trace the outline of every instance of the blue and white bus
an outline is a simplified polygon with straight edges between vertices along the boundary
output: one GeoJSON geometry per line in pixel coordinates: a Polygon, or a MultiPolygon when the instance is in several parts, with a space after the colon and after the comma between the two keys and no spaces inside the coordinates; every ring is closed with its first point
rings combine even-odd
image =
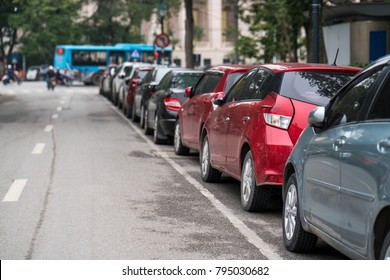
{"type": "Polygon", "coordinates": [[[53,66],[61,71],[71,73],[74,78],[86,84],[91,84],[98,85],[99,83],[100,75],[109,64],[119,64],[126,61],[130,61],[145,62],[161,64],[170,64],[172,48],[164,48],[163,53],[161,48],[156,48],[154,45],[144,44],[119,43],[113,46],[87,45],[57,45],[55,50],[53,66]]]}

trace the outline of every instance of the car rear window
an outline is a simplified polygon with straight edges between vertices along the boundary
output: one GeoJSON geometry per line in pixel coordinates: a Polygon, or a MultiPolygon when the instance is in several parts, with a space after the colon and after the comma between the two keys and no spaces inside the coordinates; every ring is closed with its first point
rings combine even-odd
{"type": "Polygon", "coordinates": [[[190,73],[179,73],[173,77],[172,82],[172,87],[176,88],[185,89],[185,88],[194,86],[197,82],[202,74],[201,72],[197,73],[192,73],[188,72],[190,73]]]}
{"type": "Polygon", "coordinates": [[[280,95],[294,99],[322,106],[327,104],[332,97],[336,94],[338,90],[348,82],[355,74],[337,73],[315,72],[285,72],[283,77],[280,90],[280,95]]]}
{"type": "Polygon", "coordinates": [[[230,73],[227,78],[225,85],[224,91],[225,93],[229,91],[230,89],[234,84],[244,73],[245,72],[236,72],[234,73],[230,73]]]}

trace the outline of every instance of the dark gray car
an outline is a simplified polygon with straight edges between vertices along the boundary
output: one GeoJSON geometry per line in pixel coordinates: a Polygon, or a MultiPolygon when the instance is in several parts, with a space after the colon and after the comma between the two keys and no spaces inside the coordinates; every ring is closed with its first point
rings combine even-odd
{"type": "Polygon", "coordinates": [[[355,259],[390,259],[390,59],[389,55],[371,64],[342,88],[326,107],[317,107],[309,116],[310,126],[305,129],[285,166],[283,188],[283,238],[286,249],[296,252],[308,252],[314,248],[318,237],[349,257],[355,259]]]}

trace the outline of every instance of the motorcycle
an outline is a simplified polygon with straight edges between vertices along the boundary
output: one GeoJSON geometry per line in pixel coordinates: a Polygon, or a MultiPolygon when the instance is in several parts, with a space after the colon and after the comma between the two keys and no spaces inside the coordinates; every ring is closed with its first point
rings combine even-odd
{"type": "MultiPolygon", "coordinates": [[[[15,80],[14,79],[10,79],[10,78],[7,74],[2,77],[2,81],[3,85],[7,85],[13,83],[11,82],[15,82],[15,80]]],[[[19,86],[22,82],[22,80],[16,76],[15,77],[16,81],[19,86]]]]}
{"type": "Polygon", "coordinates": [[[50,78],[47,82],[47,86],[48,90],[54,90],[54,89],[56,85],[57,84],[56,79],[57,78],[54,77],[50,78]]]}

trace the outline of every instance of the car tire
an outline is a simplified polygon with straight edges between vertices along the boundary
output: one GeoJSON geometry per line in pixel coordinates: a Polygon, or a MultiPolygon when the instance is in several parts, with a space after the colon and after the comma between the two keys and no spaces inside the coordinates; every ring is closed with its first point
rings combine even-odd
{"type": "Polygon", "coordinates": [[[190,149],[186,147],[182,144],[181,137],[180,123],[179,120],[177,120],[175,126],[174,137],[174,141],[173,146],[174,144],[174,150],[176,155],[188,155],[190,150],[190,149]]]}
{"type": "Polygon", "coordinates": [[[160,132],[161,134],[161,129],[159,127],[159,121],[158,112],[156,111],[154,122],[153,140],[155,144],[164,144],[165,142],[165,140],[159,137],[160,132]]]}
{"type": "Polygon", "coordinates": [[[241,175],[240,191],[241,200],[241,204],[244,210],[251,212],[261,212],[267,209],[271,194],[271,190],[269,186],[257,186],[256,183],[255,173],[252,154],[251,151],[248,151],[245,156],[243,163],[241,175]]]}
{"type": "Polygon", "coordinates": [[[140,121],[140,128],[143,129],[145,125],[145,110],[144,106],[141,106],[140,121]]]}
{"type": "Polygon", "coordinates": [[[132,113],[131,111],[132,115],[132,121],[135,122],[139,122],[139,118],[136,114],[136,110],[135,103],[134,101],[132,108],[132,113]]]}
{"type": "Polygon", "coordinates": [[[150,135],[154,132],[153,131],[148,125],[149,121],[148,123],[149,114],[147,109],[145,110],[144,121],[144,134],[146,135],[150,135]]]}
{"type": "Polygon", "coordinates": [[[389,231],[386,236],[382,245],[381,253],[380,254],[380,259],[383,260],[390,260],[390,231],[389,231]]]}
{"type": "Polygon", "coordinates": [[[200,155],[201,171],[201,176],[203,181],[208,182],[217,182],[219,181],[221,176],[221,172],[211,166],[210,155],[209,144],[207,134],[203,139],[201,147],[200,155]]]}
{"type": "Polygon", "coordinates": [[[300,212],[298,190],[296,177],[295,173],[289,177],[285,191],[283,195],[284,199],[282,220],[283,238],[286,249],[290,251],[295,252],[306,253],[311,251],[315,248],[318,238],[313,234],[305,231],[302,226],[300,218],[300,212]]]}

